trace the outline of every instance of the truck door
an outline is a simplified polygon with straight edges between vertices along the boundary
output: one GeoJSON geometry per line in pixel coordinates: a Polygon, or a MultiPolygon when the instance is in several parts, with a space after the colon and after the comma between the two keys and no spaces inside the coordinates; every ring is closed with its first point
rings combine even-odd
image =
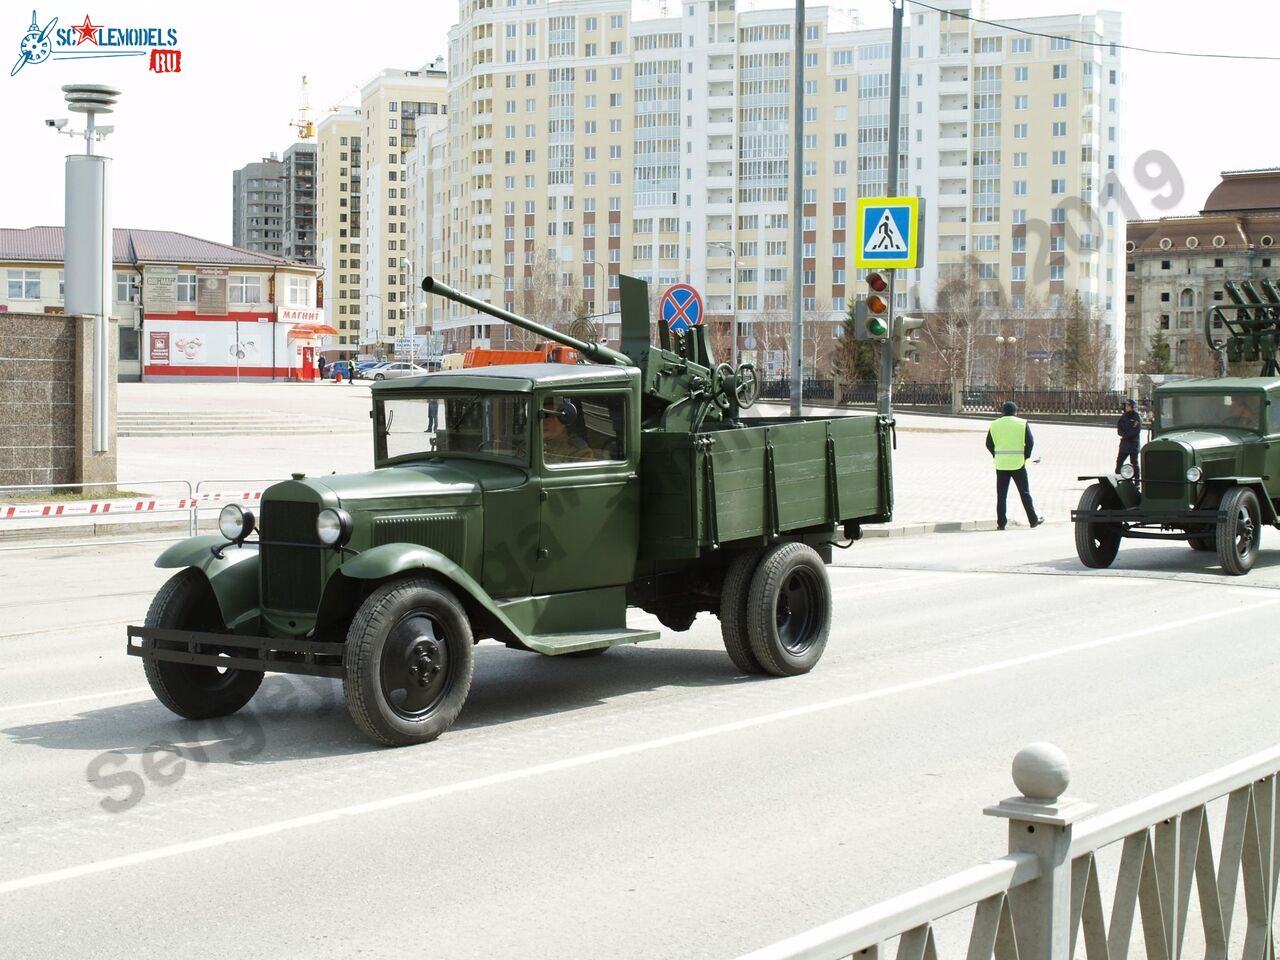
{"type": "Polygon", "coordinates": [[[534,593],[542,594],[626,584],[633,578],[639,538],[638,410],[632,408],[629,391],[615,390],[539,396],[540,428],[534,428],[541,483],[540,534],[534,576],[534,593]],[[569,417],[557,415],[570,404],[575,412],[569,417]]]}

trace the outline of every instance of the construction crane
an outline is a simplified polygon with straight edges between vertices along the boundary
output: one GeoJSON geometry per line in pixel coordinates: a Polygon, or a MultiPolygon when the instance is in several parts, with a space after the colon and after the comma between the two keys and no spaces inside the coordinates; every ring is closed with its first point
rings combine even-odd
{"type": "Polygon", "coordinates": [[[315,127],[311,117],[311,109],[309,100],[307,76],[303,75],[301,81],[300,96],[298,108],[298,117],[290,123],[296,130],[299,139],[312,139],[315,135],[315,127]]]}

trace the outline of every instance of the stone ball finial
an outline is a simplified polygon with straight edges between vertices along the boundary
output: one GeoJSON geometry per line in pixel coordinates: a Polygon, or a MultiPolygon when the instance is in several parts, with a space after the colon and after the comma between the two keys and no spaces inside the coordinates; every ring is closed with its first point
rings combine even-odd
{"type": "Polygon", "coordinates": [[[1012,762],[1012,779],[1025,798],[1040,801],[1056,801],[1065,791],[1070,781],[1070,771],[1068,759],[1063,751],[1053,744],[1046,742],[1037,742],[1026,746],[1017,753],[1012,762]]]}

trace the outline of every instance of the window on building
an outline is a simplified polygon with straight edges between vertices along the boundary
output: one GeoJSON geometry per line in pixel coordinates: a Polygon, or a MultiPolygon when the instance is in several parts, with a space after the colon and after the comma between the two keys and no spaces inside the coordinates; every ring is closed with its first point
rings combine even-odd
{"type": "Polygon", "coordinates": [[[1054,64],[1052,70],[1052,80],[1064,80],[1068,78],[1068,64],[1054,64]]]}
{"type": "Polygon", "coordinates": [[[40,272],[36,270],[8,270],[8,296],[9,300],[40,300],[40,272]]]}
{"type": "Polygon", "coordinates": [[[115,282],[115,302],[120,303],[128,303],[133,302],[133,284],[134,274],[127,272],[116,272],[114,276],[115,282]]]}
{"type": "Polygon", "coordinates": [[[179,273],[177,277],[176,290],[176,299],[178,303],[194,304],[196,299],[196,273],[179,273]]]}
{"type": "Polygon", "coordinates": [[[256,275],[233,275],[228,277],[229,302],[235,304],[257,304],[263,302],[261,292],[261,277],[256,275]]]}

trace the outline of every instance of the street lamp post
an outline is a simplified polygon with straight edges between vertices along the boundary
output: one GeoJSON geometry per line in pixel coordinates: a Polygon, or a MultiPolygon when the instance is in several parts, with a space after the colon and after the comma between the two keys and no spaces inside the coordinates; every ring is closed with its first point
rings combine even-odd
{"type": "MultiPolygon", "coordinates": [[[[372,330],[375,347],[375,357],[381,359],[382,355],[380,334],[381,318],[379,315],[372,325],[372,330]]],[[[366,294],[366,301],[371,300],[376,300],[380,303],[379,310],[381,310],[382,298],[376,294],[366,294]]]]}
{"type": "Polygon", "coordinates": [[[736,250],[731,243],[720,241],[713,241],[708,243],[708,247],[714,247],[726,250],[731,258],[731,295],[730,316],[731,338],[731,364],[735,371],[738,366],[738,332],[736,316],[736,279],[738,271],[736,250]]]}
{"type": "MultiPolygon", "coordinates": [[[[1008,370],[1008,359],[1006,347],[1013,348],[1017,342],[1016,336],[1011,336],[997,335],[995,339],[999,347],[1001,379],[1004,380],[1008,370]]],[[[1017,383],[1009,384],[1010,388],[1015,387],[1017,383]]],[[[1010,379],[1016,380],[1016,376],[1010,379]]]]}
{"type": "MultiPolygon", "coordinates": [[[[585,265],[599,266],[602,270],[604,310],[593,312],[593,321],[596,316],[602,316],[608,313],[608,273],[606,264],[602,261],[594,259],[590,260],[585,259],[581,262],[585,265]]],[[[601,323],[603,329],[603,319],[601,323]]]]}

